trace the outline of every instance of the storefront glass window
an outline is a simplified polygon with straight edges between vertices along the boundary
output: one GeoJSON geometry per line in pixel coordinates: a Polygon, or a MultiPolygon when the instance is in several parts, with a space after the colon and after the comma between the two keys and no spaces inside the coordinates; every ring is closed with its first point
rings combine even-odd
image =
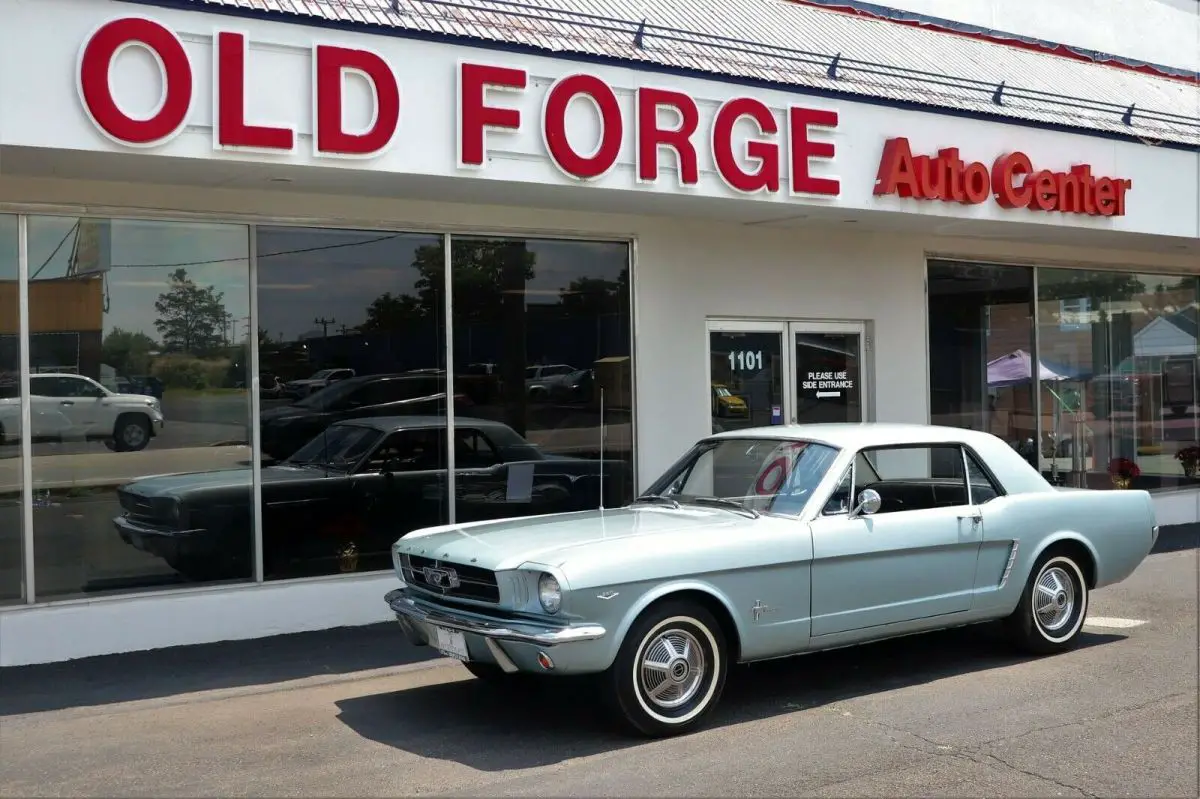
{"type": "Polygon", "coordinates": [[[32,406],[35,588],[37,598],[56,598],[251,578],[253,513],[249,443],[249,240],[246,226],[46,216],[29,217],[30,399],[32,406]]]}
{"type": "Polygon", "coordinates": [[[1090,488],[1131,487],[1150,490],[1193,484],[1200,453],[1197,388],[1197,278],[1120,272],[1038,268],[1039,344],[1044,366],[1041,376],[1044,453],[1042,469],[1067,484],[1090,488]]]}
{"type": "Polygon", "coordinates": [[[931,260],[928,267],[928,323],[931,423],[985,431],[1000,437],[1035,463],[1037,430],[1032,374],[1033,332],[1033,272],[1032,268],[931,260]]]}
{"type": "Polygon", "coordinates": [[[22,566],[23,562],[22,465],[20,438],[20,389],[18,263],[17,216],[0,214],[0,605],[21,600],[23,593],[22,566]]]}
{"type": "Polygon", "coordinates": [[[600,507],[602,488],[605,507],[619,506],[633,497],[632,389],[629,256],[627,244],[559,240],[453,237],[452,242],[453,322],[455,388],[470,404],[456,419],[456,520],[465,521],[600,507]]]}
{"type": "Polygon", "coordinates": [[[447,522],[449,501],[446,486],[446,403],[444,309],[444,251],[441,237],[388,232],[259,226],[257,236],[262,473],[263,571],[266,580],[390,569],[390,544],[413,529],[447,522]]]}

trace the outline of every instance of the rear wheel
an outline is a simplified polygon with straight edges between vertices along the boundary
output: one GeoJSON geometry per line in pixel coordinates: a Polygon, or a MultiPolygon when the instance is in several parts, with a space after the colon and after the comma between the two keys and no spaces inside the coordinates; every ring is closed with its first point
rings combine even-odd
{"type": "Polygon", "coordinates": [[[1006,622],[1009,634],[1018,647],[1035,654],[1051,654],[1066,651],[1075,647],[1088,610],[1089,594],[1083,569],[1075,556],[1061,549],[1051,549],[1040,557],[1035,565],[1016,609],[1006,622]]]}
{"type": "Polygon", "coordinates": [[[611,710],[626,729],[652,738],[683,734],[699,727],[718,703],[724,687],[728,666],[726,641],[719,623],[706,609],[697,603],[683,600],[669,600],[650,608],[632,625],[623,642],[613,665],[605,676],[605,689],[611,710]]]}

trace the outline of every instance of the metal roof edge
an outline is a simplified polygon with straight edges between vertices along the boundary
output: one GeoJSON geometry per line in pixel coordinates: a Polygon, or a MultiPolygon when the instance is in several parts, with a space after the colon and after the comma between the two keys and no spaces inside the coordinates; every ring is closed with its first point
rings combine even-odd
{"type": "Polygon", "coordinates": [[[944,33],[985,40],[991,43],[1055,55],[1076,60],[1192,83],[1200,83],[1200,72],[1132,58],[1067,44],[927,15],[860,0],[788,0],[794,3],[807,5],[841,13],[870,17],[898,24],[920,27],[944,33]]]}
{"type": "Polygon", "coordinates": [[[990,121],[1011,126],[1069,133],[1082,136],[1140,144],[1166,149],[1200,153],[1200,145],[1164,139],[1148,144],[1146,136],[1022,118],[964,109],[765,80],[568,50],[550,50],[532,45],[444,33],[430,32],[373,23],[336,20],[254,7],[219,5],[198,5],[192,0],[115,0],[116,2],[222,16],[273,21],[305,27],[364,32],[393,38],[455,44],[476,49],[516,53],[559,60],[594,64],[716,82],[774,90],[791,94],[830,98],[846,102],[904,109],[938,115],[990,121]]]}

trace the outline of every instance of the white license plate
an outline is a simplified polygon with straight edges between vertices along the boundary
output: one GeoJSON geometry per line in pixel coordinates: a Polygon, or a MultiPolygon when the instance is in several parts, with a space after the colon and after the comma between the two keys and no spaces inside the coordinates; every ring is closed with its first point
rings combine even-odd
{"type": "Polygon", "coordinates": [[[465,662],[469,660],[469,655],[463,633],[434,626],[433,628],[434,636],[433,644],[442,654],[465,662]]]}

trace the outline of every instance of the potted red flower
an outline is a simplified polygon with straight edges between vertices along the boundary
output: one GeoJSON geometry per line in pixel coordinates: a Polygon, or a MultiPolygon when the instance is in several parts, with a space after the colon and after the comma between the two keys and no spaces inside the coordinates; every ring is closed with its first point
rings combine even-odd
{"type": "Polygon", "coordinates": [[[1140,476],[1140,467],[1131,459],[1124,457],[1117,457],[1110,461],[1108,469],[1113,486],[1118,489],[1128,489],[1133,479],[1140,476]]]}
{"type": "Polygon", "coordinates": [[[1185,476],[1190,478],[1194,478],[1200,468],[1200,446],[1194,445],[1183,448],[1176,453],[1174,457],[1181,463],[1185,476]]]}

